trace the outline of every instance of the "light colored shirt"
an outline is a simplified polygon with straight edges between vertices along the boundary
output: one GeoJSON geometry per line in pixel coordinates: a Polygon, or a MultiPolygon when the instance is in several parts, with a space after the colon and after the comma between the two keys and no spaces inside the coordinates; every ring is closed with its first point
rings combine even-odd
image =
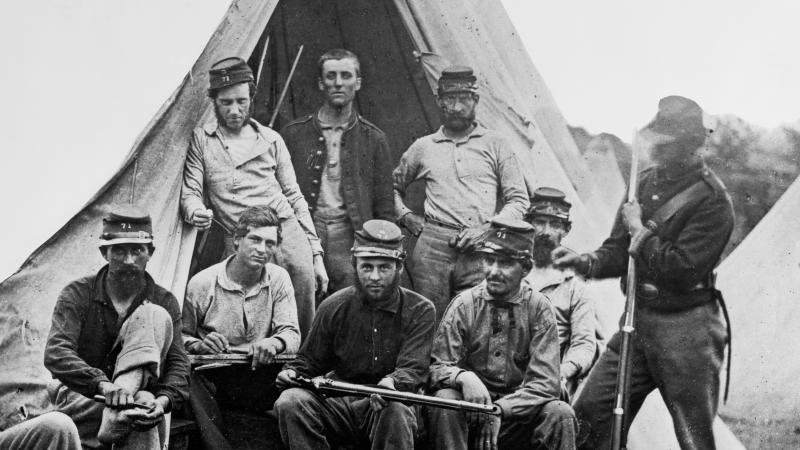
{"type": "Polygon", "coordinates": [[[284,353],[296,353],[300,343],[300,336],[294,292],[288,272],[279,266],[267,262],[262,272],[262,277],[253,287],[246,291],[238,284],[231,280],[226,271],[226,267],[235,255],[198,273],[188,282],[183,309],[183,338],[185,347],[189,353],[197,353],[197,348],[205,337],[212,332],[220,333],[227,339],[232,349],[246,352],[255,341],[268,337],[278,337],[285,345],[284,353]]]}
{"type": "Polygon", "coordinates": [[[251,206],[266,205],[273,207],[281,220],[295,215],[307,237],[313,253],[317,254],[323,252],[306,203],[297,183],[289,152],[283,140],[278,133],[251,119],[250,124],[258,134],[254,143],[247,151],[238,146],[232,151],[220,132],[217,121],[213,120],[204,126],[194,130],[186,157],[181,196],[181,207],[184,218],[188,222],[196,210],[206,208],[203,199],[206,194],[217,221],[231,234],[242,212],[251,206]]]}
{"type": "Polygon", "coordinates": [[[327,156],[320,182],[320,188],[315,217],[332,218],[345,217],[347,213],[341,188],[342,170],[340,158],[341,138],[346,128],[352,127],[354,120],[344,124],[328,124],[320,120],[320,127],[326,144],[327,156]]]}
{"type": "Polygon", "coordinates": [[[478,124],[472,132],[462,141],[457,142],[445,136],[441,127],[436,133],[417,139],[403,155],[393,174],[395,194],[395,206],[397,217],[401,217],[410,211],[402,200],[409,184],[418,180],[426,181],[424,208],[424,216],[441,222],[466,227],[483,225],[495,216],[517,219],[521,219],[529,206],[529,200],[518,160],[509,145],[501,135],[478,124]],[[502,199],[502,208],[498,208],[498,196],[502,199]]]}
{"type": "Polygon", "coordinates": [[[586,296],[585,282],[571,272],[550,268],[543,270],[535,268],[525,277],[533,288],[547,296],[554,308],[558,330],[562,370],[562,377],[565,371],[575,372],[565,377],[580,376],[585,375],[591,369],[597,350],[597,321],[592,300],[586,296]],[[573,364],[574,368],[563,367],[567,364],[573,364]]]}
{"type": "Polygon", "coordinates": [[[486,290],[486,281],[456,296],[448,306],[434,338],[431,356],[431,384],[436,388],[457,388],[456,377],[464,370],[474,372],[488,389],[494,402],[502,408],[504,417],[516,417],[529,416],[541,405],[559,397],[561,390],[559,370],[559,353],[557,329],[552,308],[545,296],[533,290],[527,283],[523,282],[519,293],[511,299],[500,302],[492,299],[486,290]]]}

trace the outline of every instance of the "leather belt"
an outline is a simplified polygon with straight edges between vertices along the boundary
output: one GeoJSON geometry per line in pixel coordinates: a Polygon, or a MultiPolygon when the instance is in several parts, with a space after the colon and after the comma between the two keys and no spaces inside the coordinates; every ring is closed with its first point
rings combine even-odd
{"type": "Polygon", "coordinates": [[[437,226],[445,228],[452,230],[460,231],[467,227],[459,225],[451,224],[427,217],[425,217],[425,222],[437,226]]]}

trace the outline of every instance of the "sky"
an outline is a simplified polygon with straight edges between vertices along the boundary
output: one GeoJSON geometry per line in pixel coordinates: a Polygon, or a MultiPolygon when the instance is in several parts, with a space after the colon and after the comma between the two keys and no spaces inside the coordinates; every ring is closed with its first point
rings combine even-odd
{"type": "MultiPolygon", "coordinates": [[[[115,173],[137,136],[194,63],[228,7],[226,0],[39,0],[35,2],[9,1],[0,3],[0,54],[3,58],[0,83],[4,88],[0,110],[0,134],[4,138],[0,168],[0,249],[0,280],[14,272],[27,256],[61,227],[115,173]]],[[[591,133],[613,132],[624,139],[653,116],[659,97],[678,93],[695,99],[711,114],[734,113],[756,124],[770,127],[799,120],[800,61],[795,47],[800,40],[800,1],[684,0],[665,1],[646,0],[565,0],[557,1],[502,0],[516,28],[569,123],[587,128],[591,133]]]]}

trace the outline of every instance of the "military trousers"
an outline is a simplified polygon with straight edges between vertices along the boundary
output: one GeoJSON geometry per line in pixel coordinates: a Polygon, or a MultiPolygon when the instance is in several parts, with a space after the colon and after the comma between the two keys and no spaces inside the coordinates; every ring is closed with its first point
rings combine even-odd
{"type": "Polygon", "coordinates": [[[448,304],[458,291],[467,289],[480,283],[484,277],[483,271],[476,254],[465,254],[458,251],[449,245],[449,241],[459,234],[459,230],[442,226],[426,221],[423,230],[418,239],[411,258],[410,271],[413,290],[433,302],[436,310],[437,323],[440,321],[448,304]]]}
{"type": "Polygon", "coordinates": [[[323,398],[308,390],[300,388],[290,388],[283,392],[275,404],[281,437],[285,446],[289,449],[315,450],[330,449],[334,445],[355,445],[359,447],[366,444],[373,450],[384,449],[404,450],[413,449],[417,426],[416,414],[412,408],[397,402],[388,402],[386,407],[377,412],[372,409],[368,398],[352,397],[339,397],[323,398]]]}
{"type": "MultiPolygon", "coordinates": [[[[635,318],[635,332],[632,342],[630,406],[625,420],[628,428],[650,392],[658,388],[672,417],[677,438],[682,449],[716,449],[712,427],[717,411],[719,392],[719,376],[727,340],[727,332],[719,304],[713,301],[686,310],[678,311],[659,311],[644,307],[638,309],[635,318]]],[[[589,374],[583,390],[575,402],[574,407],[581,429],[580,435],[587,437],[582,449],[610,449],[616,379],[620,354],[621,337],[618,331],[611,339],[607,348],[589,374]]]]}
{"type": "Polygon", "coordinates": [[[345,216],[339,218],[329,219],[314,217],[313,221],[324,252],[324,262],[329,278],[328,293],[331,294],[343,288],[351,286],[355,283],[355,270],[351,261],[351,252],[354,242],[354,230],[349,217],[345,216]]]}
{"type": "MultiPolygon", "coordinates": [[[[498,449],[509,450],[525,448],[555,450],[575,450],[577,423],[571,407],[566,403],[558,400],[554,400],[541,406],[535,414],[523,420],[514,420],[502,421],[498,438],[498,449]]],[[[468,424],[466,414],[462,411],[450,410],[438,408],[427,408],[427,425],[431,450],[464,450],[475,448],[475,440],[478,434],[478,429],[468,424]]],[[[452,389],[443,389],[436,392],[436,397],[457,400],[464,399],[460,391],[452,389]]]]}
{"type": "Polygon", "coordinates": [[[63,413],[57,412],[50,412],[18,424],[0,432],[0,449],[50,450],[81,450],[81,444],[77,428],[71,419],[63,413]]]}

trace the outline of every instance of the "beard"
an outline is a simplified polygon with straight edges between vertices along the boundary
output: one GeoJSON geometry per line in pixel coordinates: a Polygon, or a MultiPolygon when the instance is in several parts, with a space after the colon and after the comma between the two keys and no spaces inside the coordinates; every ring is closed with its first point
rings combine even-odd
{"type": "Polygon", "coordinates": [[[389,299],[399,286],[400,282],[401,273],[398,269],[393,278],[379,294],[375,294],[365,288],[360,279],[356,276],[355,282],[355,286],[359,294],[370,301],[378,302],[389,299]]]}
{"type": "Polygon", "coordinates": [[[539,234],[534,237],[534,246],[532,255],[534,263],[537,268],[542,268],[547,267],[552,264],[552,251],[560,245],[553,237],[545,234],[539,234]]]}
{"type": "Polygon", "coordinates": [[[474,107],[470,112],[461,114],[447,111],[442,111],[441,116],[442,122],[445,128],[455,131],[462,131],[467,129],[474,123],[476,115],[474,107]]]}
{"type": "Polygon", "coordinates": [[[237,130],[243,128],[249,121],[251,117],[252,102],[251,107],[246,110],[242,115],[241,125],[237,126],[232,126],[225,120],[224,115],[220,112],[218,106],[217,108],[216,103],[214,107],[215,116],[219,124],[225,127],[233,130],[237,130]]]}
{"type": "Polygon", "coordinates": [[[144,270],[125,268],[119,268],[113,271],[109,270],[109,277],[108,281],[115,291],[122,295],[127,296],[136,294],[144,287],[145,283],[144,270]]]}

